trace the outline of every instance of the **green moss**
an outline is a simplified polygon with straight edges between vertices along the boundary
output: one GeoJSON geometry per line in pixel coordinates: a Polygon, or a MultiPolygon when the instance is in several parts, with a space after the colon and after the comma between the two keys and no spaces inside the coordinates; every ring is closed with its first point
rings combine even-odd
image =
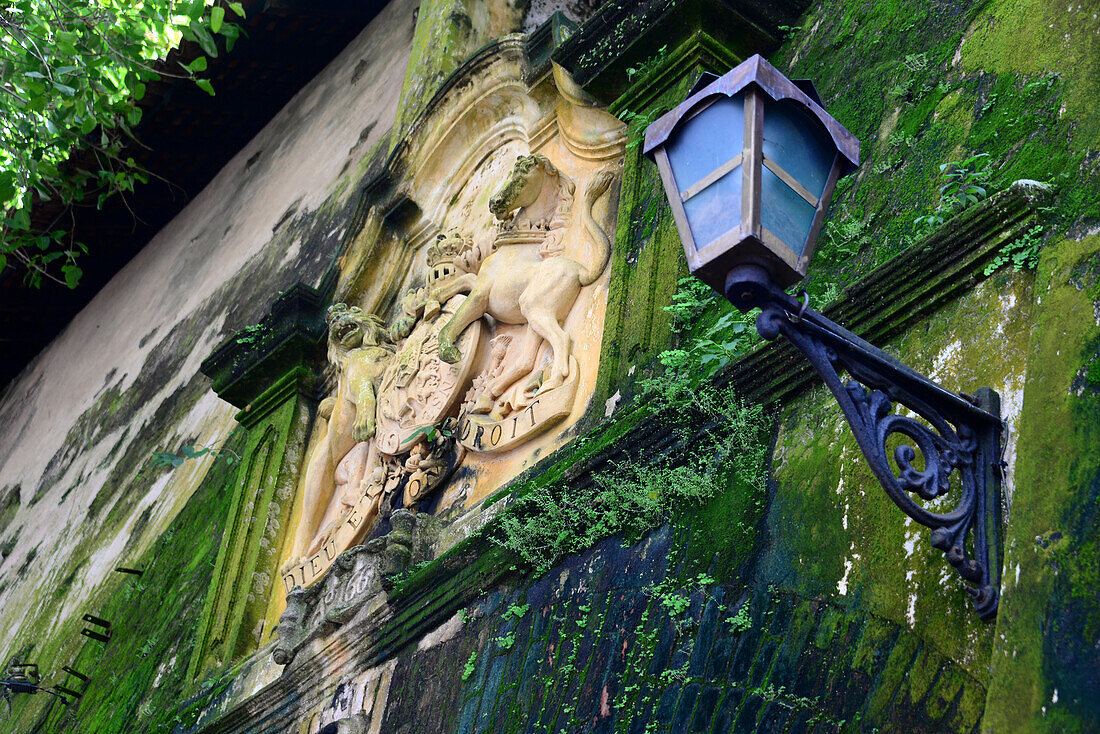
{"type": "Polygon", "coordinates": [[[195,713],[176,712],[190,687],[184,672],[203,600],[220,543],[222,523],[227,513],[231,472],[218,462],[208,473],[189,501],[163,534],[144,555],[128,562],[144,572],[140,577],[115,573],[85,609],[112,624],[112,639],[105,644],[79,636],[79,617],[62,630],[54,629],[49,639],[62,641],[59,647],[35,650],[40,663],[49,660],[59,682],[84,694],[79,707],[64,708],[43,700],[16,705],[12,720],[26,723],[41,715],[41,704],[49,710],[37,731],[59,731],[64,723],[70,730],[100,733],[165,731],[193,720],[195,713]],[[66,664],[92,678],[87,685],[60,673],[60,667],[66,664]]]}
{"type": "Polygon", "coordinates": [[[928,697],[925,709],[934,720],[940,720],[947,712],[958,697],[965,684],[964,675],[956,669],[944,668],[940,673],[928,697]]]}
{"type": "Polygon", "coordinates": [[[1100,140],[1100,115],[1094,102],[1100,94],[1100,57],[1096,39],[1100,31],[1100,24],[1094,7],[1088,4],[1056,4],[1035,0],[1000,0],[991,3],[973,24],[970,35],[961,49],[961,58],[965,68],[1007,73],[1042,75],[1055,73],[1064,79],[1069,90],[1066,101],[1066,116],[1078,121],[1077,133],[1080,147],[1095,146],[1100,140]]]}
{"type": "Polygon", "coordinates": [[[756,551],[758,526],[764,514],[766,496],[756,483],[736,474],[725,477],[727,483],[725,489],[699,508],[693,508],[682,513],[678,521],[688,527],[683,569],[688,574],[706,570],[714,572],[719,569],[725,575],[742,567],[756,551]]]}
{"type": "Polygon", "coordinates": [[[772,60],[791,75],[813,78],[831,114],[862,140],[860,170],[838,187],[830,217],[838,223],[855,215],[875,236],[861,241],[861,251],[852,258],[819,258],[805,288],[813,295],[823,295],[830,283],[851,281],[913,242],[915,219],[937,208],[940,164],[980,153],[989,154],[995,190],[1021,177],[1054,183],[1058,190],[1051,218],[1061,229],[1100,216],[1100,174],[1087,154],[1096,146],[1099,115],[1095,109],[1096,20],[1083,5],[1071,11],[1030,0],[1020,7],[1010,2],[964,2],[941,6],[909,0],[872,3],[865,0],[830,0],[817,8],[772,60]]]}
{"type": "Polygon", "coordinates": [[[897,636],[897,628],[883,620],[873,617],[867,621],[858,643],[853,657],[852,668],[866,673],[872,676],[877,675],[882,661],[878,659],[879,651],[891,643],[893,638],[897,636]]]}
{"type": "MultiPolygon", "coordinates": [[[[20,485],[18,484],[0,488],[0,534],[3,533],[14,518],[20,506],[20,485]]],[[[4,552],[3,556],[7,556],[9,554],[4,552]]]]}
{"type": "Polygon", "coordinates": [[[945,661],[943,655],[926,645],[921,648],[907,674],[903,688],[912,703],[916,705],[922,701],[931,688],[945,661]]]}
{"type": "Polygon", "coordinates": [[[903,635],[892,649],[880,668],[876,686],[869,697],[865,709],[871,720],[882,720],[888,717],[890,704],[899,686],[905,680],[905,676],[913,661],[919,647],[919,641],[912,635],[903,635]]]}
{"type": "MultiPolygon", "coordinates": [[[[395,128],[405,134],[442,83],[478,45],[466,3],[453,0],[425,0],[418,8],[417,20],[396,118],[395,128]]],[[[395,145],[403,138],[401,134],[390,137],[390,145],[395,145]]]]}
{"type": "Polygon", "coordinates": [[[1095,570],[1087,554],[1095,552],[1097,538],[1096,505],[1100,487],[1100,409],[1095,392],[1084,385],[1082,373],[1100,333],[1093,317],[1093,302],[1078,275],[1099,255],[1100,236],[1051,242],[1043,252],[1035,288],[1038,295],[1034,311],[1024,403],[1018,427],[1015,485],[1006,549],[1004,594],[998,624],[999,647],[993,657],[993,671],[985,724],[992,732],[1025,725],[1037,731],[1074,731],[1097,719],[1097,695],[1090,670],[1097,666],[1093,644],[1100,616],[1095,599],[1095,570]],[[1055,689],[1060,690],[1058,704],[1053,703],[1055,689]]]}
{"type": "Polygon", "coordinates": [[[648,123],[681,100],[703,71],[723,72],[738,61],[736,55],[705,32],[699,31],[662,53],[655,52],[631,85],[609,108],[628,124],[628,141],[624,159],[600,363],[593,404],[599,406],[616,391],[626,398],[633,397],[636,382],[647,374],[656,356],[672,344],[671,317],[663,308],[671,303],[679,280],[687,274],[681,247],[655,164],[641,153],[641,141],[648,123]]]}

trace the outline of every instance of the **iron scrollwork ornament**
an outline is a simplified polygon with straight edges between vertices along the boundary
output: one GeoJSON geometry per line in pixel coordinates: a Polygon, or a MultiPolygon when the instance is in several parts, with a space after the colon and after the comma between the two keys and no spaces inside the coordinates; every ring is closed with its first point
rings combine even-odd
{"type": "Polygon", "coordinates": [[[999,397],[991,388],[980,388],[974,397],[955,395],[772,286],[763,299],[755,299],[762,309],[756,323],[760,334],[769,341],[783,335],[807,358],[836,398],[868,463],[890,499],[910,518],[931,530],[931,545],[942,551],[961,578],[980,618],[987,621],[996,615],[999,598],[1001,555],[1000,543],[1001,429],[999,397]],[[960,496],[955,507],[945,512],[933,512],[914,500],[934,501],[955,491],[960,496]],[[890,438],[898,434],[908,439],[892,451],[898,473],[888,459],[890,438]],[[925,422],[894,412],[894,403],[905,406],[925,422]],[[852,380],[842,381],[839,372],[846,371],[852,380]],[[918,456],[923,460],[923,468],[918,468],[918,456]]]}

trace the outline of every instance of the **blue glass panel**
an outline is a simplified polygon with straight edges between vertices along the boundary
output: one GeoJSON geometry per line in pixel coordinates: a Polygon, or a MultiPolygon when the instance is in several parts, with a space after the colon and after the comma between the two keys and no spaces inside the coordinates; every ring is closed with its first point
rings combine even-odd
{"type": "Polygon", "coordinates": [[[739,166],[683,204],[697,248],[701,248],[731,229],[739,225],[741,219],[742,167],[739,166]]]}
{"type": "Polygon", "coordinates": [[[815,215],[816,209],[768,169],[762,167],[761,220],[762,226],[777,236],[799,256],[801,255],[815,215]]]}
{"type": "Polygon", "coordinates": [[[728,98],[723,95],[718,100],[686,122],[682,122],[666,148],[670,163],[678,189],[682,192],[743,151],[744,101],[742,96],[728,98]]]}
{"type": "Polygon", "coordinates": [[[836,152],[836,147],[819,120],[812,117],[790,102],[776,102],[768,100],[765,105],[764,116],[763,147],[764,155],[778,163],[780,167],[816,197],[821,198],[836,152]]]}

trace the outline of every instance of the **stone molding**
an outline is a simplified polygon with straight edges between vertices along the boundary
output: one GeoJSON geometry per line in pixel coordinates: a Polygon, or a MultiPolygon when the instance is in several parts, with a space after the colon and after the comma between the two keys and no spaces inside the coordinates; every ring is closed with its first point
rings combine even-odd
{"type": "MultiPolygon", "coordinates": [[[[968,210],[842,291],[841,296],[821,313],[873,344],[883,344],[984,278],[983,269],[1002,247],[1023,235],[1040,221],[1038,209],[1050,200],[1050,187],[1037,182],[1022,180],[968,210]]],[[[805,359],[783,339],[766,344],[732,364],[719,378],[720,385],[729,385],[746,400],[766,403],[790,400],[814,384],[817,378],[805,359]]]]}
{"type": "MultiPolygon", "coordinates": [[[[318,290],[300,282],[278,296],[267,313],[258,324],[238,331],[201,363],[200,371],[213,380],[212,389],[223,399],[244,411],[280,378],[300,367],[311,373],[316,365],[323,363],[325,338],[327,333],[324,321],[325,283],[318,290]]],[[[255,422],[263,416],[242,415],[237,419],[255,422]]]]}
{"type": "Polygon", "coordinates": [[[661,47],[674,48],[697,31],[705,30],[714,35],[723,47],[742,53],[746,57],[752,53],[767,53],[776,48],[781,37],[780,26],[794,24],[810,4],[807,0],[785,0],[781,2],[762,2],[755,0],[642,0],[638,2],[607,2],[553,53],[554,61],[569,70],[578,83],[599,99],[609,103],[625,94],[634,81],[626,70],[640,67],[652,59],[661,47]]]}

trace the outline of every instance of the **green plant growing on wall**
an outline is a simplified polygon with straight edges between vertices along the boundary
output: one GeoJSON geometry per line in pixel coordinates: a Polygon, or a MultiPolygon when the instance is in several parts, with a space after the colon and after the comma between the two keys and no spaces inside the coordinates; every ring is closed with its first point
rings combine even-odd
{"type": "Polygon", "coordinates": [[[1022,235],[1014,240],[1003,245],[995,257],[984,269],[984,274],[988,276],[1003,266],[1011,264],[1015,273],[1024,270],[1033,270],[1037,267],[1039,260],[1039,252],[1043,243],[1043,225],[1035,225],[1022,235]]]}
{"type": "Polygon", "coordinates": [[[709,386],[690,384],[682,379],[665,376],[644,381],[648,409],[665,411],[680,424],[682,452],[646,462],[639,460],[623,461],[595,475],[593,483],[582,490],[553,483],[518,489],[519,500],[486,532],[490,540],[512,551],[539,573],[547,571],[559,558],[587,548],[603,538],[619,533],[631,541],[670,519],[674,513],[704,502],[724,490],[735,477],[753,491],[763,491],[766,449],[761,439],[764,422],[762,407],[743,405],[736,397],[709,386]]]}
{"type": "Polygon", "coordinates": [[[239,425],[222,441],[217,444],[220,448],[212,444],[200,447],[193,445],[185,445],[180,448],[180,453],[168,451],[161,451],[153,452],[147,466],[148,470],[160,467],[178,468],[186,461],[190,459],[197,459],[207,455],[212,456],[216,462],[222,462],[228,467],[232,467],[239,463],[242,457],[235,450],[226,447],[231,445],[234,438],[245,432],[244,427],[239,425]]]}
{"type": "Polygon", "coordinates": [[[476,669],[477,654],[477,650],[474,650],[466,662],[463,671],[461,678],[463,682],[467,681],[472,676],[476,669]]]}
{"type": "Polygon", "coordinates": [[[979,153],[964,160],[945,163],[938,166],[944,181],[939,190],[940,200],[937,209],[930,214],[915,219],[914,223],[920,231],[926,232],[940,226],[946,221],[973,204],[987,198],[990,173],[986,167],[988,153],[979,153]]]}
{"type": "Polygon", "coordinates": [[[843,206],[836,217],[827,222],[821,233],[818,245],[814,253],[814,260],[825,265],[834,265],[841,264],[857,254],[868,241],[867,224],[859,214],[850,214],[843,206]]]}
{"type": "Polygon", "coordinates": [[[734,616],[730,617],[725,620],[730,626],[731,632],[738,633],[746,631],[752,627],[752,622],[749,613],[749,604],[745,603],[734,616]]]}
{"type": "Polygon", "coordinates": [[[514,619],[518,620],[523,618],[528,612],[531,606],[525,605],[511,604],[502,616],[502,621],[507,621],[510,619],[514,619]]]}
{"type": "Polygon", "coordinates": [[[664,45],[658,49],[655,53],[640,63],[636,66],[628,67],[626,70],[628,80],[632,81],[636,78],[645,78],[661,64],[668,56],[668,46],[664,45]]]}
{"type": "Polygon", "coordinates": [[[671,304],[663,308],[672,316],[671,329],[683,337],[680,348],[667,350],[658,355],[658,362],[675,378],[691,383],[710,378],[760,342],[754,326],[757,310],[744,315],[732,307],[709,287],[694,277],[680,279],[671,304]],[[698,327],[705,315],[714,312],[719,314],[716,320],[707,327],[698,327]]]}
{"type": "Polygon", "coordinates": [[[514,646],[516,639],[514,631],[506,634],[506,635],[496,638],[495,642],[500,649],[505,651],[509,650],[514,646]]]}

